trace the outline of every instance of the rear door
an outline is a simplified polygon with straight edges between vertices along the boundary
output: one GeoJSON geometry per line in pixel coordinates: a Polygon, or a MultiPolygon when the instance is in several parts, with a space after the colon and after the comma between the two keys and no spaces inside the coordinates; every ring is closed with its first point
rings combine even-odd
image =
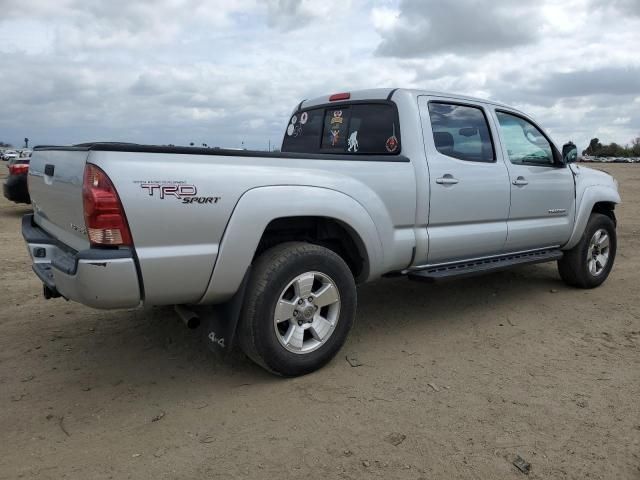
{"type": "Polygon", "coordinates": [[[462,103],[431,97],[418,97],[429,173],[430,191],[430,207],[428,229],[429,244],[428,263],[433,264],[500,254],[506,241],[510,191],[509,176],[500,151],[493,142],[496,135],[483,105],[474,103],[462,103]]]}
{"type": "Polygon", "coordinates": [[[511,206],[508,224],[508,233],[505,251],[517,251],[562,245],[570,238],[575,212],[575,187],[573,175],[569,167],[560,163],[559,154],[546,135],[530,120],[513,111],[495,109],[495,115],[506,165],[509,171],[511,194],[511,206]]]}

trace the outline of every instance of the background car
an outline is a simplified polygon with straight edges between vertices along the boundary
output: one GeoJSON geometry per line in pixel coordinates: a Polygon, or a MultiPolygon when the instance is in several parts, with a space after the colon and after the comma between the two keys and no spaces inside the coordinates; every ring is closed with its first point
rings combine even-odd
{"type": "Polygon", "coordinates": [[[2,155],[2,160],[7,161],[18,157],[18,153],[14,150],[5,150],[2,155]]]}
{"type": "Polygon", "coordinates": [[[27,182],[27,177],[30,161],[30,157],[23,158],[14,158],[10,160],[8,166],[9,174],[3,186],[3,193],[6,198],[16,203],[31,203],[27,182]]]}

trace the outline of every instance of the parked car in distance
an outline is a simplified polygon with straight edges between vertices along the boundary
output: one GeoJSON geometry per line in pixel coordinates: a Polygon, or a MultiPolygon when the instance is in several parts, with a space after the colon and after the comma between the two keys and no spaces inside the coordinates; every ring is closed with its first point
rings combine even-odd
{"type": "Polygon", "coordinates": [[[203,332],[213,348],[230,349],[235,337],[247,356],[271,372],[288,376],[306,374],[326,364],[341,349],[354,322],[357,299],[356,284],[391,276],[429,282],[486,273],[539,262],[557,262],[560,276],[568,285],[591,289],[603,283],[613,267],[616,251],[616,205],[621,201],[616,180],[608,174],[575,164],[576,145],[557,146],[530,116],[504,104],[463,96],[407,89],[375,89],[328,95],[300,102],[287,121],[281,153],[104,143],[35,148],[29,175],[34,214],[24,216],[22,227],[35,272],[44,285],[44,298],[60,296],[97,308],[131,308],[143,305],[173,305],[187,325],[195,325],[200,309],[215,306],[221,315],[207,318],[203,332]]]}
{"type": "Polygon", "coordinates": [[[10,159],[16,158],[18,157],[18,153],[14,150],[5,150],[2,155],[2,160],[7,161],[12,160],[10,159]]]}
{"type": "Polygon", "coordinates": [[[24,158],[15,158],[9,161],[8,166],[9,174],[3,185],[3,193],[6,198],[16,203],[24,203],[29,204],[31,201],[28,189],[28,175],[30,160],[29,156],[24,158]]]}

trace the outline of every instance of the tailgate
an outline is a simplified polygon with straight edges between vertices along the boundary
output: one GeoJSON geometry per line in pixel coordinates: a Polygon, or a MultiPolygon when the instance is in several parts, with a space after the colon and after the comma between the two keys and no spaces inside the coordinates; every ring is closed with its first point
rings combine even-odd
{"type": "Polygon", "coordinates": [[[85,164],[90,150],[83,148],[56,148],[34,150],[30,165],[28,185],[34,211],[34,222],[58,240],[76,250],[82,250],[90,247],[86,232],[83,208],[82,189],[85,164]]]}

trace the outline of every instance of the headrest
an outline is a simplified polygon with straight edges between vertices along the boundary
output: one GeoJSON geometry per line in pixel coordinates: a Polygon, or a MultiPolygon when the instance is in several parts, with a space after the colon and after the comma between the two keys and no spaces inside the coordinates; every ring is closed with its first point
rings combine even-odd
{"type": "Polygon", "coordinates": [[[452,134],[448,132],[434,132],[434,139],[435,145],[438,149],[443,148],[445,149],[448,148],[452,149],[454,145],[454,139],[452,134]]]}

